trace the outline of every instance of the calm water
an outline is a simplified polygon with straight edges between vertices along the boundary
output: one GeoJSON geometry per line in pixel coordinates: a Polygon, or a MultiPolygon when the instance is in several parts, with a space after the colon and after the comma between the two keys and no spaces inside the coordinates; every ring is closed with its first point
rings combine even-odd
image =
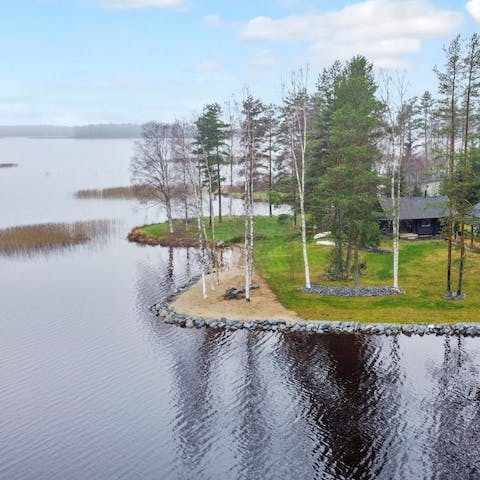
{"type": "Polygon", "coordinates": [[[0,140],[0,161],[19,163],[19,167],[0,171],[0,227],[32,223],[103,219],[111,220],[116,226],[97,241],[69,249],[26,256],[0,257],[0,479],[313,479],[480,479],[480,340],[433,337],[387,338],[343,335],[325,336],[237,331],[184,330],[159,322],[147,312],[150,305],[198,271],[195,251],[131,245],[124,239],[131,226],[160,219],[160,211],[140,209],[131,201],[73,200],[72,193],[78,189],[127,185],[131,141],[0,140]]]}

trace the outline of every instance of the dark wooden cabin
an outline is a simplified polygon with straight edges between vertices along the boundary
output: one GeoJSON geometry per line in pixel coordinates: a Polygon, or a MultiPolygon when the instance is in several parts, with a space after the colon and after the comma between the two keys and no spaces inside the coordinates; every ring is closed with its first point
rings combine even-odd
{"type": "MultiPolygon", "coordinates": [[[[448,217],[448,200],[446,196],[422,196],[420,197],[404,197],[400,198],[400,233],[411,233],[420,236],[434,236],[441,232],[441,219],[448,217]]],[[[380,222],[381,229],[385,233],[392,233],[392,222],[391,218],[392,210],[392,198],[380,197],[379,201],[382,208],[386,215],[380,222]]]]}

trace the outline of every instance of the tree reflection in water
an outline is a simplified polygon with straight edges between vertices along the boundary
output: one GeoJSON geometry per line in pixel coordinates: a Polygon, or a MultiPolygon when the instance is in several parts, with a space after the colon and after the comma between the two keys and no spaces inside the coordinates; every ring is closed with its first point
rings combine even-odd
{"type": "Polygon", "coordinates": [[[437,367],[431,369],[432,376],[437,382],[430,408],[432,419],[429,434],[432,439],[432,445],[429,449],[434,478],[463,479],[473,479],[480,478],[480,408],[479,363],[464,348],[464,342],[474,342],[475,339],[454,338],[446,337],[444,341],[444,350],[443,363],[437,367]]]}
{"type": "Polygon", "coordinates": [[[428,337],[389,337],[236,331],[232,332],[209,329],[192,330],[166,325],[147,311],[160,295],[185,282],[186,261],[190,257],[192,275],[196,272],[195,251],[172,254],[167,249],[159,260],[139,264],[138,308],[142,310],[141,321],[158,358],[158,368],[165,371],[164,401],[168,403],[167,430],[159,433],[172,452],[162,477],[166,479],[188,478],[203,479],[266,479],[289,478],[308,479],[477,478],[480,443],[478,405],[480,401],[478,347],[475,339],[428,337]]]}
{"type": "Polygon", "coordinates": [[[282,343],[284,353],[280,359],[290,378],[289,382],[292,388],[300,393],[303,403],[299,416],[305,417],[313,441],[311,455],[317,478],[330,475],[334,478],[377,478],[381,472],[395,470],[395,463],[382,454],[388,449],[395,434],[395,427],[390,420],[396,408],[397,386],[399,379],[399,356],[398,341],[394,338],[390,339],[390,355],[383,354],[376,338],[356,335],[315,335],[289,334],[282,343]]]}

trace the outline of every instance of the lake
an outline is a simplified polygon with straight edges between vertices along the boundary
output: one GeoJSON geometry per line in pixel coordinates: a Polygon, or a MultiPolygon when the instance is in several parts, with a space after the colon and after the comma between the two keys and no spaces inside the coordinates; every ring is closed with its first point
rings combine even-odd
{"type": "Polygon", "coordinates": [[[131,227],[164,219],[158,208],[145,208],[130,200],[75,200],[75,190],[128,185],[132,140],[0,139],[0,162],[18,163],[18,167],[0,169],[0,228],[34,223],[108,220],[112,226],[91,242],[69,248],[0,256],[0,479],[193,479],[480,479],[480,338],[388,337],[183,329],[164,324],[149,313],[149,307],[199,271],[196,250],[138,246],[125,241],[131,227]]]}

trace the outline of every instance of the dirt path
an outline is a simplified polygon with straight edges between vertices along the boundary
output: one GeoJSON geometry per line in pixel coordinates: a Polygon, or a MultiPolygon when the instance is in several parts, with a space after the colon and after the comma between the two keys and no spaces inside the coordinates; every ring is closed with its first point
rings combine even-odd
{"type": "Polygon", "coordinates": [[[251,290],[251,303],[244,300],[224,300],[223,295],[227,289],[232,287],[243,288],[244,284],[244,271],[242,263],[242,256],[239,249],[235,249],[234,256],[231,269],[220,273],[220,284],[216,286],[216,290],[212,291],[210,287],[210,278],[207,277],[208,299],[203,299],[201,281],[195,284],[179,296],[172,305],[176,312],[194,316],[213,318],[224,318],[239,320],[248,320],[252,319],[263,320],[271,319],[300,320],[298,315],[282,306],[264,279],[255,272],[252,283],[260,285],[259,289],[251,290]]]}

